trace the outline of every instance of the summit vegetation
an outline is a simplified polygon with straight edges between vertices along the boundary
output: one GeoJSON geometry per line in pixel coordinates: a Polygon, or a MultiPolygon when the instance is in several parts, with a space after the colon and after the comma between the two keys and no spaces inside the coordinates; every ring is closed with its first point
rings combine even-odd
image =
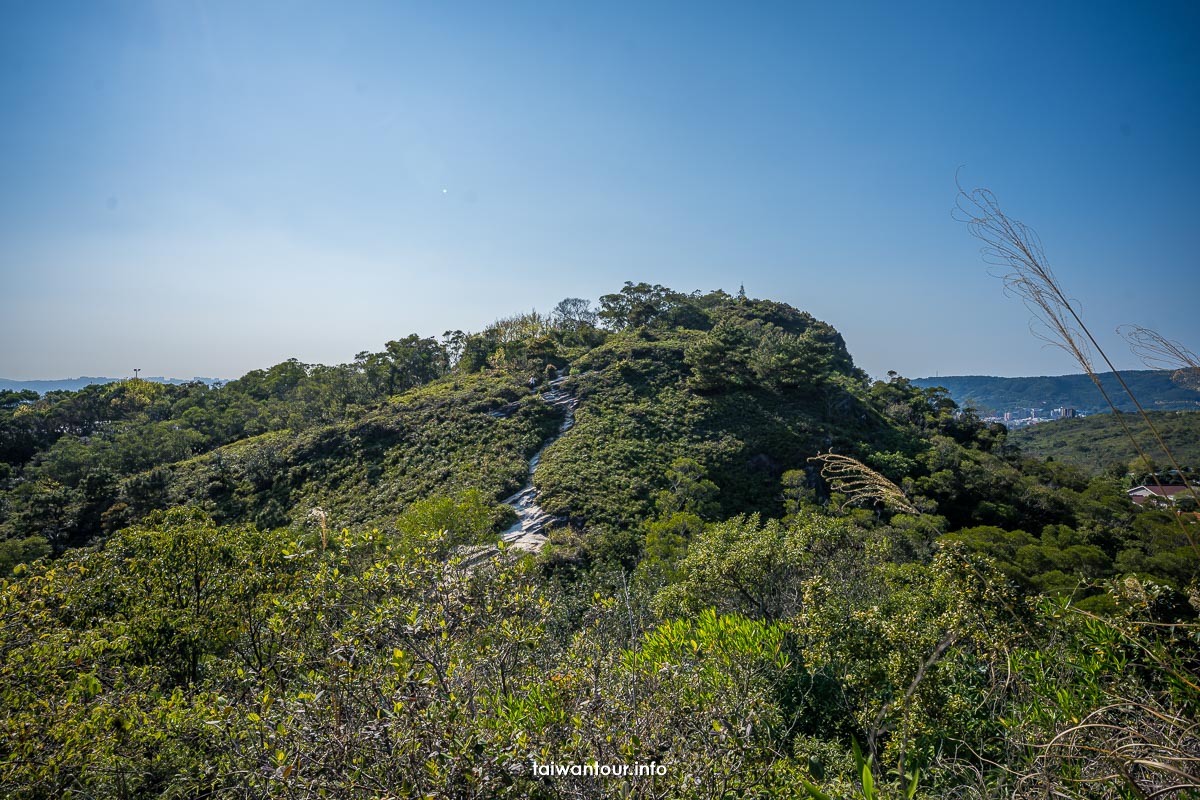
{"type": "Polygon", "coordinates": [[[285,362],[218,386],[131,380],[69,392],[0,392],[0,793],[14,797],[856,797],[1162,797],[1200,788],[1200,654],[1197,630],[1200,521],[1194,514],[1134,506],[1125,495],[1130,475],[1038,458],[938,388],[923,388],[898,375],[870,381],[832,327],[782,302],[629,283],[598,304],[570,297],[552,311],[501,318],[481,332],[404,337],[337,367],[285,362]],[[557,520],[541,553],[520,555],[495,544],[516,513],[502,502],[527,481],[531,457],[546,445],[533,478],[539,505],[557,520]],[[543,775],[534,764],[631,765],[623,776],[543,775]],[[572,427],[540,393],[557,377],[576,400],[572,427]],[[666,770],[635,776],[633,765],[655,763],[666,770]]]}

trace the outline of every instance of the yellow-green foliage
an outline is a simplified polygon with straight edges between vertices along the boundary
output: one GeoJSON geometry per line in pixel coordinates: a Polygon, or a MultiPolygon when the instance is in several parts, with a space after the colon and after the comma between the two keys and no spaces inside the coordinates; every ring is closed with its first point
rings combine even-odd
{"type": "MultiPolygon", "coordinates": [[[[1096,740],[1079,722],[1099,714],[1122,730],[1151,731],[1145,757],[1170,766],[1196,750],[1188,732],[1172,723],[1197,712],[1190,643],[1182,634],[1165,641],[1139,619],[1163,614],[1170,593],[1147,583],[1125,584],[1126,621],[1097,621],[1023,603],[989,564],[949,549],[927,562],[899,560],[891,531],[868,532],[842,519],[801,515],[790,526],[744,518],[712,526],[684,561],[679,588],[669,586],[655,616],[636,582],[598,573],[569,583],[544,578],[533,560],[505,559],[464,570],[438,530],[419,536],[220,527],[198,512],[175,511],[114,534],[101,548],[79,549],[0,584],[0,792],[11,797],[307,796],[378,797],[382,787],[397,796],[514,797],[794,797],[811,785],[842,794],[907,791],[919,769],[919,789],[934,797],[973,785],[979,773],[1005,786],[1029,773],[1065,786],[1078,774],[1094,796],[1119,796],[1120,783],[1099,776],[1108,754],[1009,746],[1013,735],[1040,741],[1064,732],[1084,748],[1096,740]],[[602,777],[532,775],[533,764],[662,764],[662,775],[602,777]],[[854,760],[855,740],[867,756],[854,760]]],[[[464,502],[427,508],[448,531],[465,530],[478,521],[478,504],[464,502]]],[[[1163,768],[1140,766],[1131,778],[1150,791],[1179,778],[1163,768]]]]}
{"type": "MultiPolygon", "coordinates": [[[[1092,474],[1116,470],[1123,477],[1128,467],[1138,456],[1122,428],[1112,414],[1101,414],[1082,418],[1061,420],[1041,424],[1013,432],[1009,437],[1030,454],[1042,458],[1048,457],[1076,465],[1092,474]]],[[[1200,477],[1200,411],[1163,411],[1149,413],[1165,440],[1183,466],[1192,468],[1200,477]]],[[[1146,450],[1152,457],[1165,464],[1165,459],[1147,444],[1146,450]]]]}
{"type": "MultiPolygon", "coordinates": [[[[650,514],[657,493],[665,488],[665,476],[673,461],[685,457],[700,464],[720,490],[716,500],[725,515],[757,509],[773,512],[780,507],[777,477],[785,470],[804,467],[805,460],[833,440],[846,446],[865,438],[886,439],[891,433],[875,414],[868,413],[860,396],[866,389],[857,378],[836,370],[850,368],[837,360],[809,382],[782,385],[757,379],[748,371],[745,379],[715,388],[694,382],[695,366],[688,361],[687,351],[704,333],[695,330],[677,329],[619,333],[578,361],[575,385],[580,402],[573,431],[547,450],[536,478],[547,511],[617,528],[631,528],[650,514]]],[[[791,318],[775,307],[765,309],[799,325],[812,319],[791,309],[791,318]]]]}
{"type": "Polygon", "coordinates": [[[431,495],[476,490],[493,503],[517,490],[525,478],[529,456],[556,430],[559,413],[506,376],[475,376],[441,381],[403,394],[394,403],[353,422],[322,426],[295,433],[276,432],[235,443],[188,462],[160,469],[161,477],[156,484],[152,473],[127,480],[123,499],[137,512],[174,505],[197,505],[223,521],[252,520],[267,526],[302,522],[312,506],[324,507],[335,525],[391,525],[408,504],[431,495]],[[503,419],[487,413],[505,407],[503,419]]]}
{"type": "Polygon", "coordinates": [[[0,410],[0,527],[10,562],[34,560],[0,583],[0,795],[16,797],[279,797],[632,798],[1008,796],[1156,797],[1197,787],[1196,568],[1183,519],[1134,507],[1117,484],[1060,463],[1023,458],[996,428],[898,376],[868,385],[830,328],[784,305],[632,284],[601,302],[611,333],[596,331],[584,305],[563,306],[573,317],[503,319],[480,336],[454,335],[451,348],[413,336],[337,369],[286,363],[223,388],[92,389],[42,402],[11,396],[0,410]],[[576,425],[549,449],[536,475],[542,507],[567,518],[549,554],[461,558],[461,545],[486,540],[511,512],[495,505],[527,479],[529,457],[560,430],[563,414],[528,388],[567,352],[575,360],[566,387],[577,395],[576,425]],[[893,502],[855,508],[806,459],[832,448],[893,502]],[[533,773],[533,765],[649,765],[662,773],[608,777],[533,773]],[[453,351],[463,359],[443,378],[453,351]],[[107,532],[98,545],[70,547],[107,532]]]}

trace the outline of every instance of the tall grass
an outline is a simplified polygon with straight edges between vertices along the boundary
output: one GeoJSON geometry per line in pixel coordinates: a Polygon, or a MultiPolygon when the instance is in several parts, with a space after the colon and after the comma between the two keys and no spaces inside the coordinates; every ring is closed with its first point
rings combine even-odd
{"type": "Polygon", "coordinates": [[[829,483],[832,490],[843,494],[848,498],[842,507],[854,502],[878,503],[891,510],[915,515],[921,512],[910,503],[902,490],[886,478],[859,461],[848,456],[828,452],[811,457],[807,461],[819,463],[822,477],[829,483]]]}
{"type": "Polygon", "coordinates": [[[1135,325],[1124,325],[1116,329],[1129,344],[1132,351],[1141,358],[1146,365],[1156,369],[1172,370],[1174,380],[1200,390],[1200,357],[1179,342],[1167,339],[1154,330],[1135,325]]]}
{"type": "MultiPolygon", "coordinates": [[[[1031,332],[1051,346],[1064,350],[1078,363],[1098,389],[1143,463],[1148,465],[1152,462],[1099,378],[1093,363],[1093,352],[1113,374],[1168,461],[1180,475],[1184,474],[1176,458],[1147,412],[1083,320],[1077,304],[1066,292],[1051,268],[1039,236],[1034,230],[1004,213],[994,193],[984,187],[966,191],[959,183],[954,217],[967,225],[970,233],[983,243],[981,250],[984,260],[1004,283],[1006,292],[1021,299],[1032,313],[1031,332]]],[[[1185,363],[1196,364],[1195,356],[1188,350],[1144,328],[1137,328],[1133,338],[1145,350],[1169,359],[1185,355],[1185,363]]],[[[1177,514],[1178,525],[1199,559],[1200,547],[1177,514]]],[[[1200,492],[1188,481],[1189,492],[1200,504],[1200,492]]],[[[1163,487],[1156,473],[1152,472],[1152,480],[1161,492],[1163,487]]]]}
{"type": "MultiPolygon", "coordinates": [[[[1176,647],[1200,634],[1194,624],[1126,619],[1106,619],[1067,607],[1089,652],[1082,671],[1074,666],[1064,672],[1049,665],[1075,664],[1071,647],[1060,654],[1068,657],[1037,662],[1029,674],[1048,676],[1045,685],[1032,693],[1031,714],[1055,732],[1048,740],[1024,743],[1034,755],[1032,772],[1013,775],[1015,795],[1085,797],[1111,796],[1149,798],[1193,795],[1200,787],[1200,736],[1196,715],[1200,693],[1193,659],[1175,653],[1176,647]],[[1125,686],[1117,679],[1136,669],[1154,676],[1144,684],[1125,686]],[[1057,697],[1058,717],[1046,698],[1057,697]],[[1064,683],[1073,686],[1071,693],[1061,690],[1064,683]]],[[[1085,324],[1077,303],[1070,298],[1050,267],[1037,232],[1004,214],[994,194],[986,189],[964,190],[960,184],[955,214],[983,244],[982,254],[1011,295],[1019,297],[1033,313],[1032,331],[1038,337],[1070,354],[1096,385],[1143,462],[1151,463],[1123,414],[1119,412],[1093,367],[1093,353],[1111,370],[1170,464],[1183,476],[1182,469],[1145,409],[1085,324]]],[[[1200,360],[1189,349],[1147,328],[1132,326],[1118,330],[1149,366],[1174,369],[1178,378],[1200,379],[1200,360]]],[[[1172,516],[1199,559],[1200,550],[1181,514],[1172,516]]],[[[1147,594],[1140,581],[1131,576],[1125,580],[1125,590],[1147,594]]],[[[1195,578],[1190,589],[1193,605],[1199,608],[1195,578]]],[[[1185,480],[1192,496],[1200,502],[1195,486],[1185,480]]],[[[1162,490],[1157,473],[1152,480],[1162,490]]],[[[1033,653],[1031,664],[1043,654],[1033,653]]]]}

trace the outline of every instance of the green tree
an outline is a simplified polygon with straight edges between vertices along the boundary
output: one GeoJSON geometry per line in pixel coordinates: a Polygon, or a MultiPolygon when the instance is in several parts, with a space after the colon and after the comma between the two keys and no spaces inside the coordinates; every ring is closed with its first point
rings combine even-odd
{"type": "Polygon", "coordinates": [[[833,367],[833,347],[822,339],[814,327],[801,334],[792,334],[770,325],[748,357],[750,369],[759,384],[778,387],[795,387],[814,386],[823,380],[833,367]]]}
{"type": "Polygon", "coordinates": [[[557,304],[552,312],[552,317],[558,325],[566,330],[577,331],[583,328],[594,327],[599,319],[599,313],[591,308],[591,301],[581,298],[565,298],[557,304]]]}
{"type": "Polygon", "coordinates": [[[644,282],[635,284],[627,280],[620,292],[603,295],[600,299],[600,310],[597,318],[614,330],[622,330],[641,327],[653,323],[680,302],[680,297],[678,293],[660,285],[651,285],[644,282]]]}
{"type": "Polygon", "coordinates": [[[706,472],[702,465],[694,459],[683,457],[673,460],[665,475],[669,487],[656,494],[655,504],[660,516],[665,518],[681,512],[710,518],[718,509],[716,498],[719,493],[717,485],[706,477],[706,472]]]}
{"type": "Polygon", "coordinates": [[[507,507],[499,507],[486,503],[479,489],[469,489],[453,497],[437,496],[417,501],[406,508],[397,521],[396,527],[404,546],[412,548],[429,545],[435,540],[440,547],[448,549],[460,544],[479,543],[495,530],[499,522],[506,517],[507,507]],[[442,532],[436,539],[429,537],[430,532],[442,532]]]}
{"type": "Polygon", "coordinates": [[[28,390],[9,390],[0,390],[0,411],[10,411],[20,406],[32,403],[39,399],[39,395],[36,391],[28,390]]]}
{"type": "Polygon", "coordinates": [[[754,331],[743,322],[729,319],[722,319],[708,332],[690,341],[685,348],[685,363],[693,370],[688,385],[699,391],[717,391],[730,388],[749,385],[752,381],[752,371],[749,363],[756,336],[754,331]]]}
{"type": "Polygon", "coordinates": [[[52,550],[48,542],[43,538],[35,536],[17,539],[0,540],[0,579],[9,576],[17,565],[30,563],[51,554],[52,550]]]}
{"type": "Polygon", "coordinates": [[[738,517],[708,526],[700,536],[692,540],[680,568],[683,577],[677,584],[667,587],[656,599],[657,608],[664,614],[689,614],[707,606],[769,620],[781,619],[796,611],[801,601],[801,583],[817,565],[828,565],[824,560],[834,548],[850,554],[849,538],[851,529],[845,520],[815,515],[806,517],[788,529],[778,520],[763,521],[758,514],[738,517]]]}

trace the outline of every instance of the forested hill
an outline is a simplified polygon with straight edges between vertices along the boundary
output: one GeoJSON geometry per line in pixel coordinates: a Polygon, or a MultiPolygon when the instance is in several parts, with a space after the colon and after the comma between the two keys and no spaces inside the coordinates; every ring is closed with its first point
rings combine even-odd
{"type": "MultiPolygon", "coordinates": [[[[0,391],[33,392],[39,395],[55,391],[77,391],[92,385],[99,385],[120,382],[123,378],[81,376],[77,378],[37,380],[16,380],[0,378],[0,391]]],[[[219,383],[221,379],[202,377],[196,377],[189,379],[171,378],[154,376],[144,378],[147,382],[170,384],[182,384],[194,382],[209,384],[219,383]]]]}
{"type": "MultiPolygon", "coordinates": [[[[1131,469],[1139,474],[1147,472],[1146,467],[1134,463],[1139,457],[1117,417],[1111,414],[1101,414],[1085,418],[1054,420],[1011,432],[1009,439],[1031,455],[1072,463],[1095,475],[1107,471],[1111,474],[1124,475],[1131,469]]],[[[1190,411],[1150,412],[1149,416],[1182,467],[1189,467],[1200,474],[1200,412],[1190,411]]],[[[1141,445],[1158,468],[1168,470],[1170,465],[1154,442],[1151,434],[1139,417],[1126,415],[1125,422],[1137,435],[1141,445]]]]}
{"type": "Polygon", "coordinates": [[[0,390],[0,797],[580,797],[964,797],[968,796],[1167,797],[1198,764],[1197,518],[1130,502],[1120,479],[1025,456],[1000,427],[901,377],[870,382],[831,326],[780,302],[630,283],[599,302],[567,298],[550,313],[504,317],[480,332],[403,337],[336,367],[285,362],[218,386],[127,381],[40,396],[0,390]],[[532,554],[498,542],[518,513],[506,501],[520,488],[550,521],[532,554]],[[656,765],[648,777],[535,773],[536,765],[656,765]]]}
{"type": "MultiPolygon", "coordinates": [[[[1038,531],[1050,524],[1076,525],[1081,512],[1065,499],[1048,500],[1064,485],[1083,491],[1087,478],[1025,460],[1005,440],[1005,431],[961,410],[939,389],[923,389],[900,377],[873,383],[854,364],[837,330],[806,313],[777,302],[630,283],[593,309],[587,300],[566,299],[549,315],[530,313],[502,319],[478,333],[449,332],[439,339],[411,335],[336,367],[288,361],[216,387],[197,382],[173,386],[133,379],[34,399],[15,391],[0,395],[0,566],[101,540],[152,513],[176,507],[199,508],[216,523],[305,529],[316,509],[337,528],[392,530],[413,507],[437,498],[478,503],[490,525],[500,526],[513,512],[500,504],[528,479],[530,457],[553,438],[562,421],[562,409],[540,399],[541,386],[553,375],[567,376],[561,388],[575,396],[575,425],[544,451],[534,480],[541,508],[558,521],[556,553],[584,560],[615,558],[632,566],[646,550],[648,525],[686,506],[712,520],[753,513],[779,518],[802,502],[827,503],[829,490],[809,459],[828,450],[854,456],[900,486],[946,531],[984,524],[1038,531]]],[[[686,538],[700,521],[654,535],[686,538]]]]}
{"type": "Polygon", "coordinates": [[[523,485],[531,455],[553,436],[562,412],[539,398],[540,387],[551,374],[567,375],[563,388],[578,400],[574,428],[545,451],[535,478],[542,508],[562,522],[563,538],[581,553],[615,550],[631,564],[642,546],[638,528],[662,511],[663,493],[685,484],[709,487],[702,507],[715,519],[750,512],[779,517],[802,494],[819,499],[827,490],[808,460],[825,450],[851,454],[900,483],[954,528],[976,523],[1032,527],[1073,520],[1072,513],[1047,509],[1032,489],[1044,478],[1003,450],[1004,432],[958,410],[946,395],[901,379],[872,383],[856,368],[837,330],[785,304],[713,292],[685,294],[658,286],[628,284],[593,310],[587,300],[567,299],[551,315],[525,314],[499,320],[480,333],[451,332],[438,339],[410,335],[337,367],[285,362],[216,387],[197,382],[173,386],[132,379],[33,399],[15,391],[0,396],[0,536],[27,543],[31,553],[93,543],[155,511],[180,506],[200,508],[219,524],[252,523],[264,528],[304,525],[317,507],[338,527],[389,529],[412,504],[434,497],[458,497],[469,491],[491,508],[523,485]]]}
{"type": "Polygon", "coordinates": [[[606,297],[598,313],[583,301],[564,301],[553,315],[528,314],[500,320],[479,334],[449,333],[439,340],[412,335],[348,364],[329,367],[289,361],[214,388],[198,382],[173,387],[134,380],[49,395],[35,402],[20,393],[7,393],[0,450],[6,469],[0,528],[10,540],[38,536],[57,548],[92,541],[153,511],[180,505],[200,507],[220,522],[253,522],[265,527],[302,523],[314,506],[326,509],[338,525],[390,525],[412,501],[475,489],[492,504],[516,490],[525,476],[529,457],[560,423],[555,411],[537,398],[548,371],[569,373],[568,389],[579,396],[578,424],[570,436],[547,452],[538,478],[547,510],[580,524],[629,528],[648,514],[674,460],[687,457],[702,465],[723,488],[717,506],[727,513],[781,508],[779,475],[808,466],[804,459],[832,446],[847,450],[911,445],[910,438],[868,404],[865,376],[855,368],[840,336],[831,327],[781,303],[733,298],[723,293],[685,294],[643,284],[606,297]]]}
{"type": "MultiPolygon", "coordinates": [[[[973,408],[982,414],[1001,414],[1006,411],[1068,407],[1085,414],[1104,413],[1110,410],[1098,389],[1086,374],[1011,378],[984,376],[950,376],[914,379],[913,384],[923,387],[944,387],[959,406],[973,408]]],[[[1200,393],[1195,388],[1175,379],[1170,370],[1136,370],[1121,373],[1133,392],[1147,410],[1200,410],[1200,393]]],[[[1100,380],[1120,410],[1132,412],[1136,410],[1112,373],[1101,373],[1100,380]]]]}

